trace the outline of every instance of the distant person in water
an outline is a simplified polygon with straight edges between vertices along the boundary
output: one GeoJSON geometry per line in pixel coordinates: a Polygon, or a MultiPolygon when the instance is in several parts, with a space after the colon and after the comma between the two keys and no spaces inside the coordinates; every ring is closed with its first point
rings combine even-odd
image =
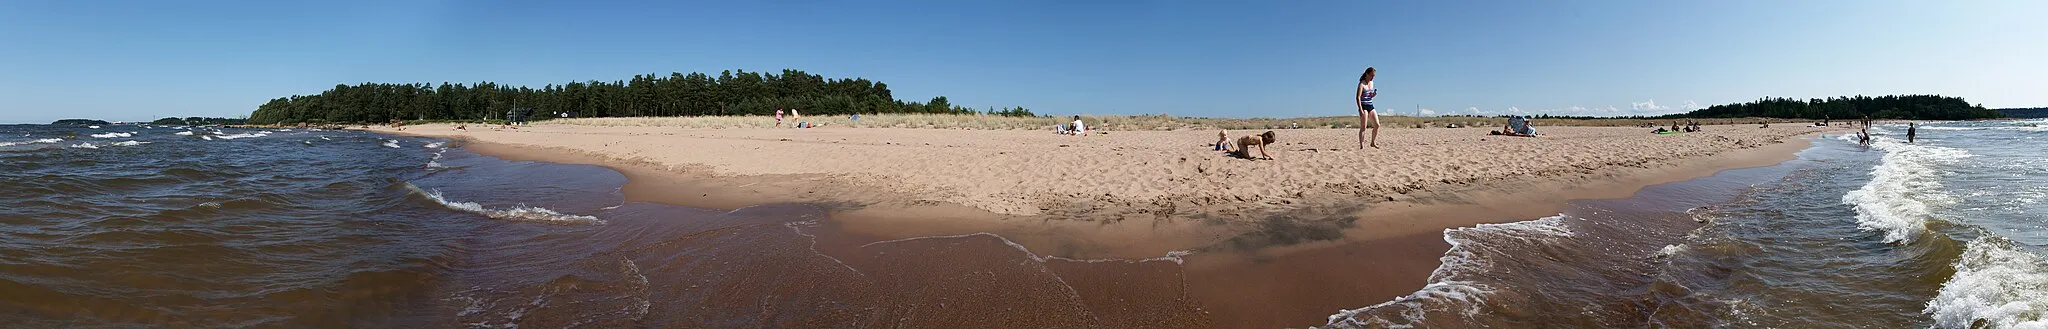
{"type": "Polygon", "coordinates": [[[1909,121],[1909,126],[1907,131],[1907,135],[1909,143],[1913,143],[1916,137],[1916,133],[1917,127],[1915,123],[1910,123],[1909,121]]]}
{"type": "Polygon", "coordinates": [[[1379,125],[1372,100],[1377,96],[1377,89],[1374,83],[1377,68],[1367,67],[1361,76],[1358,82],[1354,99],[1356,103],[1360,118],[1359,135],[1359,149],[1363,149],[1369,146],[1377,148],[1376,142],[1379,125]],[[1371,141],[1367,140],[1367,128],[1371,128],[1371,141]]]}
{"type": "Polygon", "coordinates": [[[1860,130],[1858,136],[1860,144],[1865,145],[1869,145],[1871,139],[1866,125],[1866,127],[1860,130]]]}

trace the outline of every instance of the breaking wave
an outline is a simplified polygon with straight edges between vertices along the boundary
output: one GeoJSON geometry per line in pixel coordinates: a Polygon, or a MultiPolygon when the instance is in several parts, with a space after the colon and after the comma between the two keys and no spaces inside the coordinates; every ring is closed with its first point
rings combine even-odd
{"type": "Polygon", "coordinates": [[[532,222],[563,225],[601,225],[606,223],[602,220],[593,216],[564,214],[548,209],[539,207],[521,206],[505,209],[490,209],[476,203],[450,200],[437,191],[425,190],[406,182],[405,187],[409,190],[427,198],[447,208],[482,215],[495,219],[532,222]]]}
{"type": "Polygon", "coordinates": [[[1440,259],[1441,265],[1433,271],[1425,287],[1408,295],[1367,307],[1340,311],[1330,316],[1323,328],[1411,328],[1425,320],[1425,313],[1453,312],[1468,317],[1479,315],[1486,296],[1495,293],[1497,288],[1480,281],[1477,276],[1492,271],[1491,264],[1474,249],[1484,244],[1513,240],[1533,240],[1539,243],[1548,243],[1576,236],[1562,220],[1568,217],[1562,214],[1528,221],[1499,224],[1480,224],[1473,227],[1445,229],[1444,240],[1452,246],[1440,259]],[[1395,314],[1400,318],[1389,318],[1395,314]]]}
{"type": "MultiPolygon", "coordinates": [[[[212,138],[225,139],[230,140],[234,139],[263,137],[267,136],[271,133],[267,132],[258,132],[254,133],[237,134],[214,136],[209,136],[212,138]]],[[[215,132],[216,134],[220,134],[219,132],[215,132]]]]}
{"type": "Polygon", "coordinates": [[[1887,243],[1909,243],[1926,230],[1927,221],[1937,216],[1932,208],[1954,203],[1956,199],[1944,192],[1939,179],[1946,172],[1940,166],[1971,156],[1967,151],[1952,148],[1904,143],[1899,140],[1873,135],[1872,147],[1885,151],[1880,164],[1873,168],[1870,181],[1860,188],[1843,195],[1842,202],[1855,208],[1859,225],[1863,229],[1883,232],[1887,243]]]}
{"type": "Polygon", "coordinates": [[[1941,286],[1936,297],[1927,303],[1924,312],[1933,316],[1937,328],[2048,328],[2048,264],[2044,264],[2042,257],[2019,250],[2013,242],[2000,237],[1987,235],[1970,242],[1961,256],[1952,266],[1956,272],[1941,286]]]}
{"type": "Polygon", "coordinates": [[[46,139],[40,139],[18,142],[0,142],[0,147],[35,144],[56,143],[64,140],[60,138],[48,138],[46,139]]]}

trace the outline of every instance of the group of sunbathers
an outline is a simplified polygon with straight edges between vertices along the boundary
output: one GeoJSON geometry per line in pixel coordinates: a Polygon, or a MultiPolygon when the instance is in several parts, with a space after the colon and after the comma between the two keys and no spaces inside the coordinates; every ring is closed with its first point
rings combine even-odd
{"type": "Polygon", "coordinates": [[[1660,127],[1652,132],[1662,134],[1666,133],[1687,132],[1697,132],[1703,130],[1699,124],[1695,121],[1688,121],[1686,125],[1682,126],[1678,123],[1674,121],[1669,129],[1660,127]]]}

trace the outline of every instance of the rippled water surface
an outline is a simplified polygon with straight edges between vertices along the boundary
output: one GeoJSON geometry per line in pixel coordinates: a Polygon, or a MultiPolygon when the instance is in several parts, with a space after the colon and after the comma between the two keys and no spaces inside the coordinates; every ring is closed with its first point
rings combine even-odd
{"type": "Polygon", "coordinates": [[[1329,327],[1424,328],[1503,327],[2040,328],[2048,325],[2048,221],[2048,186],[2047,121],[1941,123],[1918,126],[1917,141],[1907,142],[1905,124],[1870,128],[1875,141],[1865,146],[1849,135],[1823,135],[1796,160],[1772,167],[1736,170],[1693,181],[1652,187],[1631,199],[1580,202],[1565,214],[1530,221],[1447,230],[1444,237],[1455,245],[1427,288],[1400,299],[1332,315],[1329,327]]]}

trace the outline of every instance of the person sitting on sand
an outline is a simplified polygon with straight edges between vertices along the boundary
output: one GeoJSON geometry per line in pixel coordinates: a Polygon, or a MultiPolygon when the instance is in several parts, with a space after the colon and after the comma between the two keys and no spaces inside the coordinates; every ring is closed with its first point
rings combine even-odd
{"type": "Polygon", "coordinates": [[[1535,137],[1536,133],[1531,125],[1531,121],[1525,117],[1519,115],[1511,116],[1502,130],[1490,132],[1493,135],[1497,135],[1523,137],[1535,137]]]}
{"type": "Polygon", "coordinates": [[[1213,151],[1223,151],[1227,152],[1232,150],[1231,149],[1228,143],[1227,130],[1219,130],[1218,136],[1218,140],[1213,144],[1213,151]]]}
{"type": "Polygon", "coordinates": [[[1085,127],[1084,123],[1078,115],[1073,116],[1074,121],[1072,123],[1072,135],[1081,136],[1087,136],[1089,132],[1085,127]]]}
{"type": "Polygon", "coordinates": [[[1266,152],[1266,146],[1277,142],[1276,135],[1273,131],[1267,131],[1257,135],[1249,135],[1239,138],[1236,153],[1241,157],[1251,159],[1250,153],[1250,149],[1254,147],[1258,149],[1259,154],[1263,159],[1272,160],[1273,158],[1266,152]]]}

